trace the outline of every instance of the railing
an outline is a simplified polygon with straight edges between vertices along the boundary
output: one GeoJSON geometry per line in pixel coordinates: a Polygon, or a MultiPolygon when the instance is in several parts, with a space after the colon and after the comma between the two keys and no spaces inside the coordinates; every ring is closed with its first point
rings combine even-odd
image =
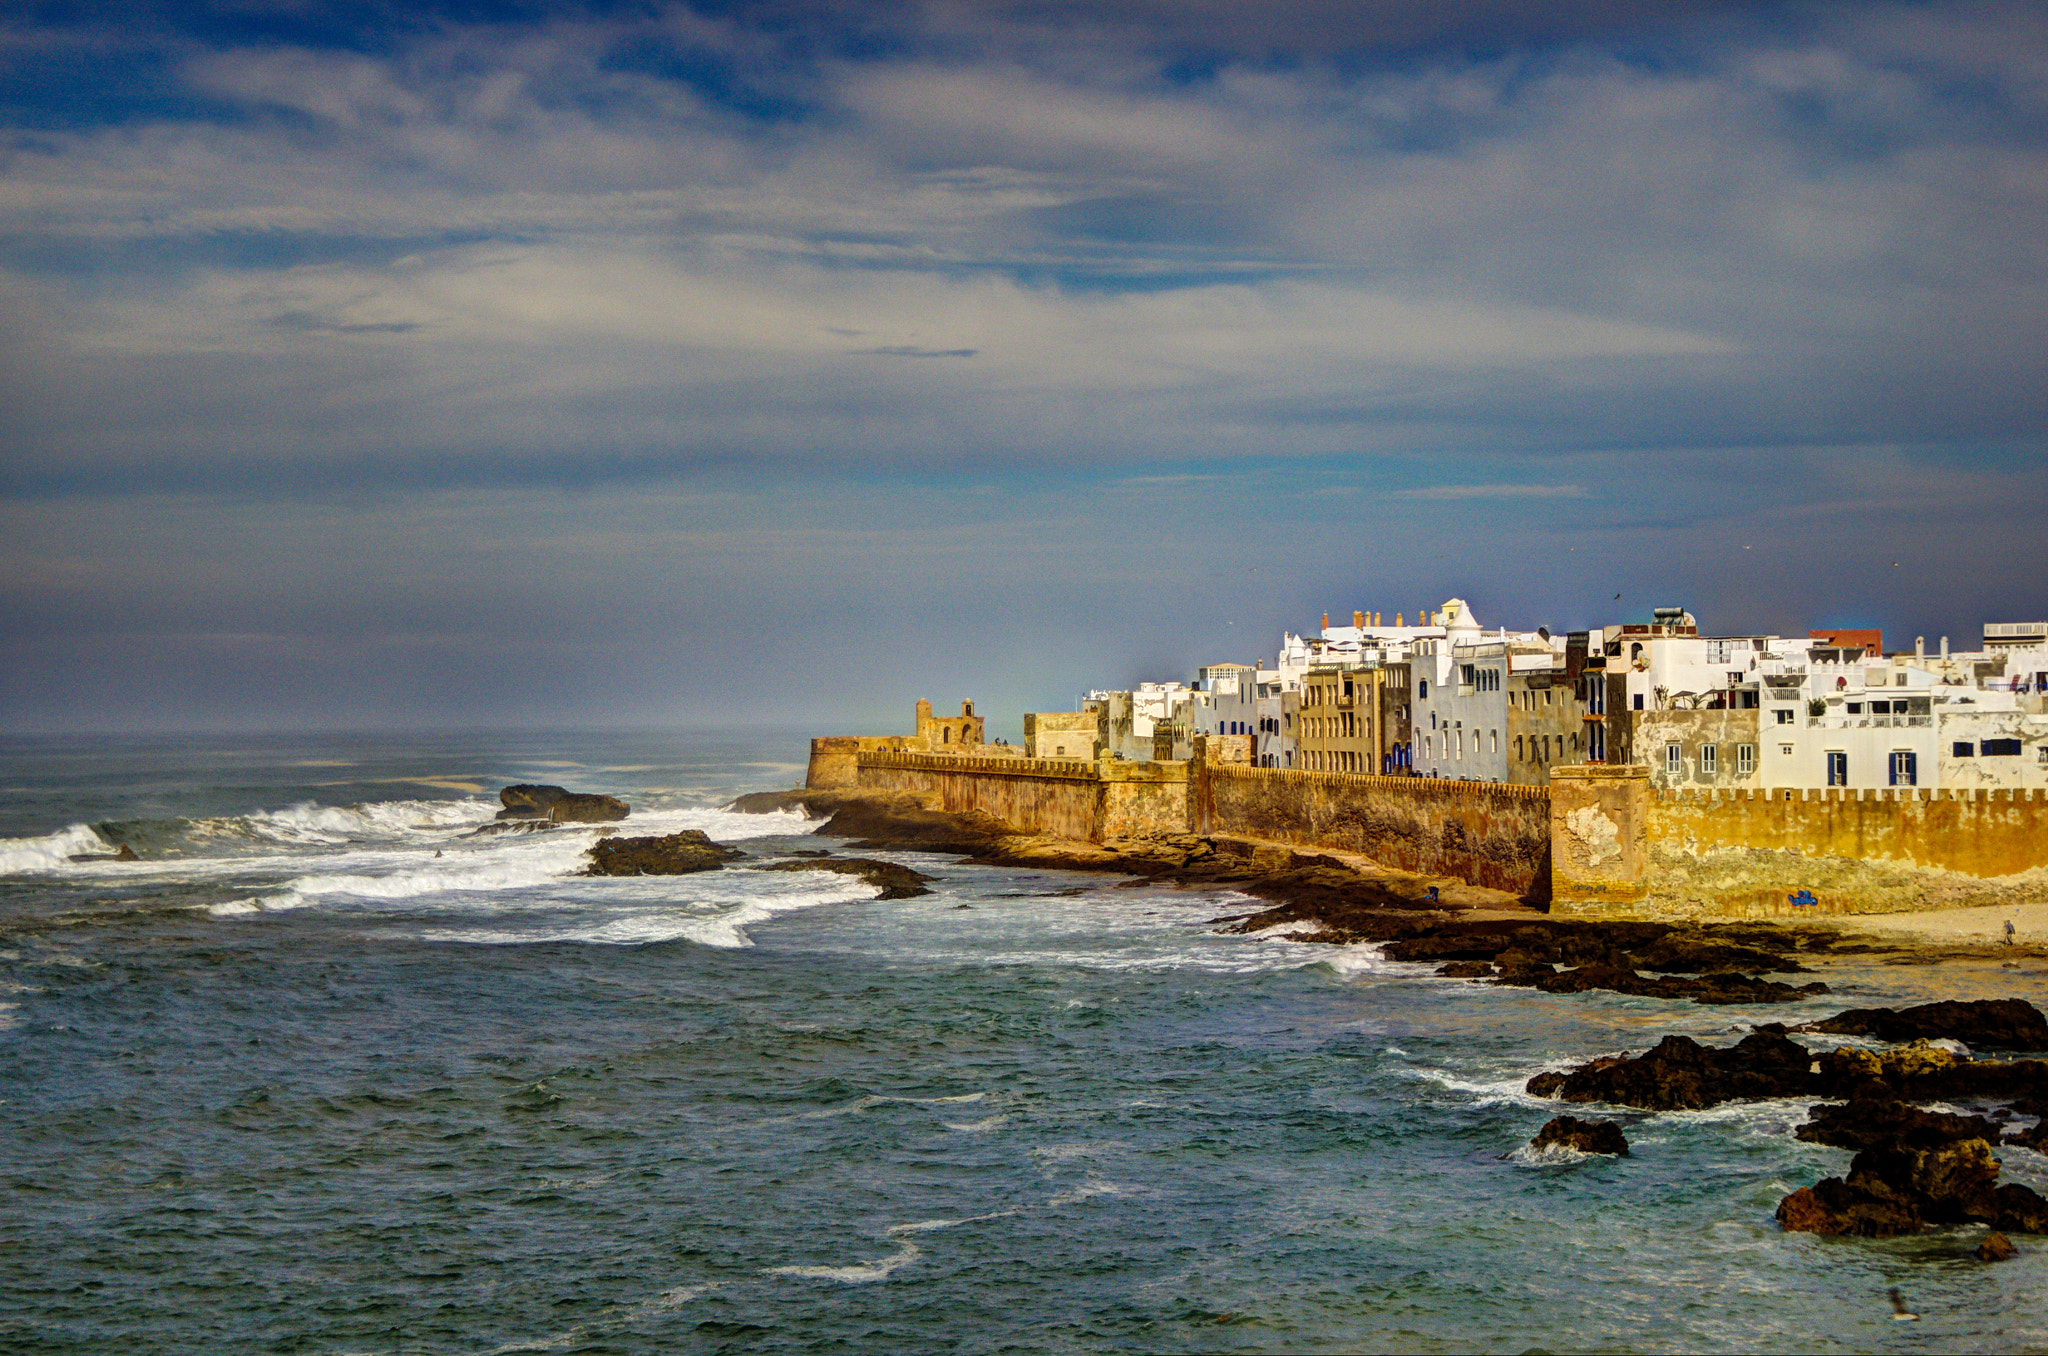
{"type": "Polygon", "coordinates": [[[1933,723],[1932,715],[1914,715],[1898,716],[1870,715],[1866,716],[1839,716],[1809,717],[1807,723],[1809,727],[1838,728],[1930,728],[1933,723]]]}

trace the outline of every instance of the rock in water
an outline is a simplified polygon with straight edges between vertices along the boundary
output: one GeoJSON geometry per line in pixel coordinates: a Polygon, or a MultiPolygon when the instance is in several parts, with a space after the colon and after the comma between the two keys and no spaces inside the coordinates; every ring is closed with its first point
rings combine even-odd
{"type": "Polygon", "coordinates": [[[569,792],[560,786],[541,784],[520,784],[501,789],[500,798],[504,807],[496,817],[501,820],[518,819],[543,819],[564,823],[600,823],[625,819],[631,812],[627,803],[608,795],[569,792]]]}
{"type": "Polygon", "coordinates": [[[2048,1019],[2033,1004],[2017,999],[1967,1001],[1943,1001],[1898,1010],[1883,1008],[1850,1010],[1798,1029],[1846,1035],[1867,1036],[1890,1042],[1947,1038],[1969,1045],[2025,1050],[2048,1049],[2048,1019]]]}
{"type": "Polygon", "coordinates": [[[1794,1131],[1799,1140],[1861,1151],[1886,1147],[1923,1149],[1973,1138],[1995,1143],[1999,1127],[1987,1118],[1926,1111],[1891,1098],[1859,1097],[1851,1102],[1815,1105],[1809,1112],[1811,1120],[1794,1131]]]}
{"type": "Polygon", "coordinates": [[[123,843],[115,855],[115,860],[121,862],[137,862],[141,860],[139,856],[129,844],[123,843]]]}
{"type": "Polygon", "coordinates": [[[932,893],[922,885],[932,877],[898,864],[867,858],[827,858],[776,862],[765,865],[760,869],[772,871],[818,871],[854,875],[882,889],[878,899],[889,900],[915,897],[932,893]]]}
{"type": "Polygon", "coordinates": [[[1584,1153],[1629,1156],[1630,1151],[1620,1124],[1612,1121],[1589,1121],[1562,1114],[1544,1125],[1531,1142],[1532,1147],[1539,1149],[1552,1145],[1562,1145],[1584,1153]]]}
{"type": "Polygon", "coordinates": [[[726,861],[747,855],[742,851],[714,843],[700,830],[687,830],[660,837],[607,837],[594,844],[586,851],[592,862],[586,875],[602,876],[674,875],[721,869],[726,861]]]}
{"type": "Polygon", "coordinates": [[[1983,1240],[1973,1254],[1979,1260],[1990,1262],[2009,1260],[2017,1255],[2017,1249],[2004,1234],[1994,1231],[1983,1240]]]}

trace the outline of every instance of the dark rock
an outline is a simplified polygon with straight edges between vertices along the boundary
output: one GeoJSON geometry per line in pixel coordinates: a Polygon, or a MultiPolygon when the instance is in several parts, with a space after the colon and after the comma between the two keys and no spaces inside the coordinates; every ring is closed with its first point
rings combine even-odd
{"type": "Polygon", "coordinates": [[[1977,1259],[1988,1262],[1996,1262],[2009,1260],[2017,1255],[2018,1250],[2004,1234],[1993,1230],[1972,1253],[1977,1259]]]}
{"type": "Polygon", "coordinates": [[[921,884],[934,878],[901,865],[869,858],[832,858],[824,860],[811,859],[768,863],[758,869],[766,871],[819,871],[857,876],[882,890],[877,899],[888,900],[914,897],[933,893],[921,884]]]}
{"type": "Polygon", "coordinates": [[[2043,1120],[2027,1130],[2007,1134],[2003,1136],[2003,1143],[2031,1149],[2048,1155],[2048,1120],[2043,1120]]]}
{"type": "Polygon", "coordinates": [[[1974,1138],[1936,1145],[1928,1149],[1878,1148],[1857,1152],[1846,1180],[1849,1186],[1878,1196],[1888,1192],[1912,1203],[1923,1220],[1936,1224],[1996,1221],[2000,1212],[1996,1194],[2000,1163],[1985,1140],[1974,1138]]]}
{"type": "Polygon", "coordinates": [[[1546,1123],[1532,1141],[1532,1147],[1540,1149],[1554,1144],[1572,1148],[1584,1153],[1629,1156],[1630,1152],[1621,1125],[1612,1121],[1589,1121],[1562,1114],[1546,1123]]]}
{"type": "Polygon", "coordinates": [[[1545,1098],[1556,1098],[1567,1078],[1567,1074],[1555,1071],[1548,1071],[1535,1076],[1526,1083],[1525,1089],[1530,1095],[1545,1098]]]}
{"type": "Polygon", "coordinates": [[[794,793],[786,791],[763,791],[743,794],[723,808],[733,812],[762,814],[779,812],[795,807],[797,803],[794,793]]]}
{"type": "Polygon", "coordinates": [[[1734,971],[1757,972],[1796,972],[1804,968],[1796,962],[1761,948],[1715,941],[1694,933],[1673,932],[1629,953],[1625,962],[1632,968],[1657,972],[1694,974],[1734,971]]]}
{"type": "Polygon", "coordinates": [[[1706,1047],[1684,1036],[1668,1036],[1650,1051],[1636,1058],[1610,1057],[1589,1062],[1552,1083],[1542,1074],[1528,1084],[1531,1095],[1555,1096],[1571,1102],[1607,1102],[1655,1110],[1701,1109],[1729,1100],[1793,1096],[1809,1089],[1811,1052],[1782,1036],[1757,1031],[1729,1048],[1706,1047]]]}
{"type": "Polygon", "coordinates": [[[1495,972],[1494,966],[1486,961],[1470,960],[1449,962],[1439,967],[1436,972],[1437,976],[1460,978],[1482,978],[1491,977],[1495,972]]]}
{"type": "Polygon", "coordinates": [[[701,830],[687,830],[659,837],[613,837],[601,839],[586,852],[592,862],[585,874],[595,876],[677,875],[720,869],[729,860],[746,856],[744,852],[712,842],[701,830]]]}
{"type": "Polygon", "coordinates": [[[1994,1227],[2000,1231],[2036,1234],[2048,1233],[2048,1202],[2030,1188],[2020,1184],[2009,1183],[1997,1187],[1995,1195],[1997,1213],[1993,1221],[1994,1227]]]}
{"type": "Polygon", "coordinates": [[[1861,1151],[1883,1147],[1923,1149],[1970,1139],[1997,1141],[1997,1125],[1982,1117],[1925,1111],[1891,1098],[1861,1098],[1847,1103],[1818,1104],[1809,1111],[1810,1120],[1794,1132],[1799,1140],[1861,1151]]]}
{"type": "Polygon", "coordinates": [[[1680,999],[1715,1005],[1792,1001],[1811,994],[1827,992],[1825,985],[1816,983],[1796,988],[1782,983],[1731,973],[1721,973],[1695,977],[1643,976],[1630,969],[1599,962],[1553,973],[1548,966],[1510,966],[1506,958],[1516,952],[1503,953],[1499,984],[1532,986],[1549,993],[1576,993],[1601,990],[1640,996],[1680,999]]]}
{"type": "Polygon", "coordinates": [[[2048,1019],[2030,1003],[2017,999],[1964,1001],[1944,1001],[1901,1009],[1879,1008],[1850,1010],[1800,1029],[1834,1034],[1867,1036],[1892,1043],[1920,1039],[1955,1039],[1969,1046],[2027,1050],[2048,1050],[2048,1019]]]}
{"type": "Polygon", "coordinates": [[[128,843],[121,843],[113,859],[119,862],[139,862],[141,858],[128,843]]]}
{"type": "Polygon", "coordinates": [[[792,850],[788,855],[798,858],[826,858],[834,855],[828,850],[792,850]]]}
{"type": "Polygon", "coordinates": [[[619,799],[606,795],[570,792],[559,786],[535,784],[519,784],[501,789],[500,798],[504,807],[496,817],[501,820],[542,819],[563,823],[598,823],[622,820],[630,814],[630,807],[619,799]]]}
{"type": "Polygon", "coordinates": [[[1910,1202],[1890,1193],[1874,1193],[1850,1186],[1839,1178],[1827,1178],[1810,1188],[1801,1188],[1782,1199],[1774,1214],[1784,1231],[1883,1239],[1916,1233],[1924,1229],[1924,1223],[1910,1202]]]}
{"type": "Polygon", "coordinates": [[[977,814],[959,815],[925,809],[913,805],[876,801],[852,801],[840,806],[824,824],[812,831],[818,835],[856,839],[858,848],[908,849],[972,856],[992,850],[997,840],[1009,833],[1008,825],[990,816],[977,814]]]}

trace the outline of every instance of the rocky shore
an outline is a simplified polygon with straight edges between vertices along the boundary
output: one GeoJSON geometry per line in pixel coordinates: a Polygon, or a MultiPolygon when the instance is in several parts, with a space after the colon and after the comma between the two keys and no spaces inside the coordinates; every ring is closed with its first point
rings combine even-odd
{"type": "MultiPolygon", "coordinates": [[[[1438,963],[1438,975],[1560,994],[1600,990],[1717,1005],[1785,1002],[1828,993],[1820,980],[1792,983],[1767,976],[1810,974],[1810,960],[1899,952],[1899,946],[1829,927],[1556,919],[1514,896],[1391,869],[1362,858],[1237,839],[1176,836],[1084,844],[1017,833],[987,816],[946,814],[900,799],[852,793],[795,791],[742,797],[731,809],[760,812],[797,808],[823,821],[813,832],[852,840],[858,850],[911,850],[953,854],[986,864],[1120,873],[1140,882],[1232,888],[1268,904],[1215,922],[1245,934],[1286,926],[1289,939],[1330,944],[1376,943],[1389,959],[1438,963]]],[[[1699,1110],[1733,1100],[1812,1099],[1798,1138],[1855,1151],[1846,1173],[1789,1193],[1775,1215],[1786,1231],[1882,1238],[1965,1224],[1992,1226],[1973,1256],[2000,1261],[2016,1252],[2006,1233],[2048,1233],[2048,1202],[2025,1185],[1999,1181],[1998,1145],[2036,1153],[2048,1148],[2048,1059],[1977,1059],[1972,1050],[2048,1051],[2048,1018],[2026,1001],[2008,999],[1845,1011],[1798,1029],[1766,1023],[1730,1047],[1713,1047],[1673,1034],[1643,1054],[1607,1056],[1529,1080],[1532,1097],[1660,1111],[1699,1110]],[[1881,1042],[1891,1049],[1800,1043],[1794,1034],[1881,1042]],[[1985,1115],[1926,1109],[1927,1103],[1976,1105],[1985,1115]]],[[[1532,1143],[1598,1154],[1629,1153],[1618,1123],[1554,1118],[1532,1143]]]]}

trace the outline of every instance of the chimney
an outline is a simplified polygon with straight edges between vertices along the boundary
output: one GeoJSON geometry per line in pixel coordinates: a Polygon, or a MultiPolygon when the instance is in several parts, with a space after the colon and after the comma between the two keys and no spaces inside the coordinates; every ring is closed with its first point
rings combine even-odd
{"type": "Polygon", "coordinates": [[[1924,660],[1926,654],[1926,649],[1924,636],[1917,636],[1915,643],[1915,658],[1924,660]]]}
{"type": "Polygon", "coordinates": [[[1363,629],[1365,625],[1365,615],[1363,611],[1355,610],[1353,614],[1353,624],[1354,628],[1363,629]]]}
{"type": "Polygon", "coordinates": [[[1948,659],[1949,655],[1949,644],[1948,637],[1942,636],[1940,639],[1940,656],[1944,661],[1948,659]]]}
{"type": "Polygon", "coordinates": [[[1326,631],[1329,629],[1329,614],[1325,611],[1321,617],[1321,628],[1326,631]]]}
{"type": "Polygon", "coordinates": [[[1397,611],[1397,614],[1395,626],[1398,628],[1403,627],[1403,614],[1397,611]]]}

